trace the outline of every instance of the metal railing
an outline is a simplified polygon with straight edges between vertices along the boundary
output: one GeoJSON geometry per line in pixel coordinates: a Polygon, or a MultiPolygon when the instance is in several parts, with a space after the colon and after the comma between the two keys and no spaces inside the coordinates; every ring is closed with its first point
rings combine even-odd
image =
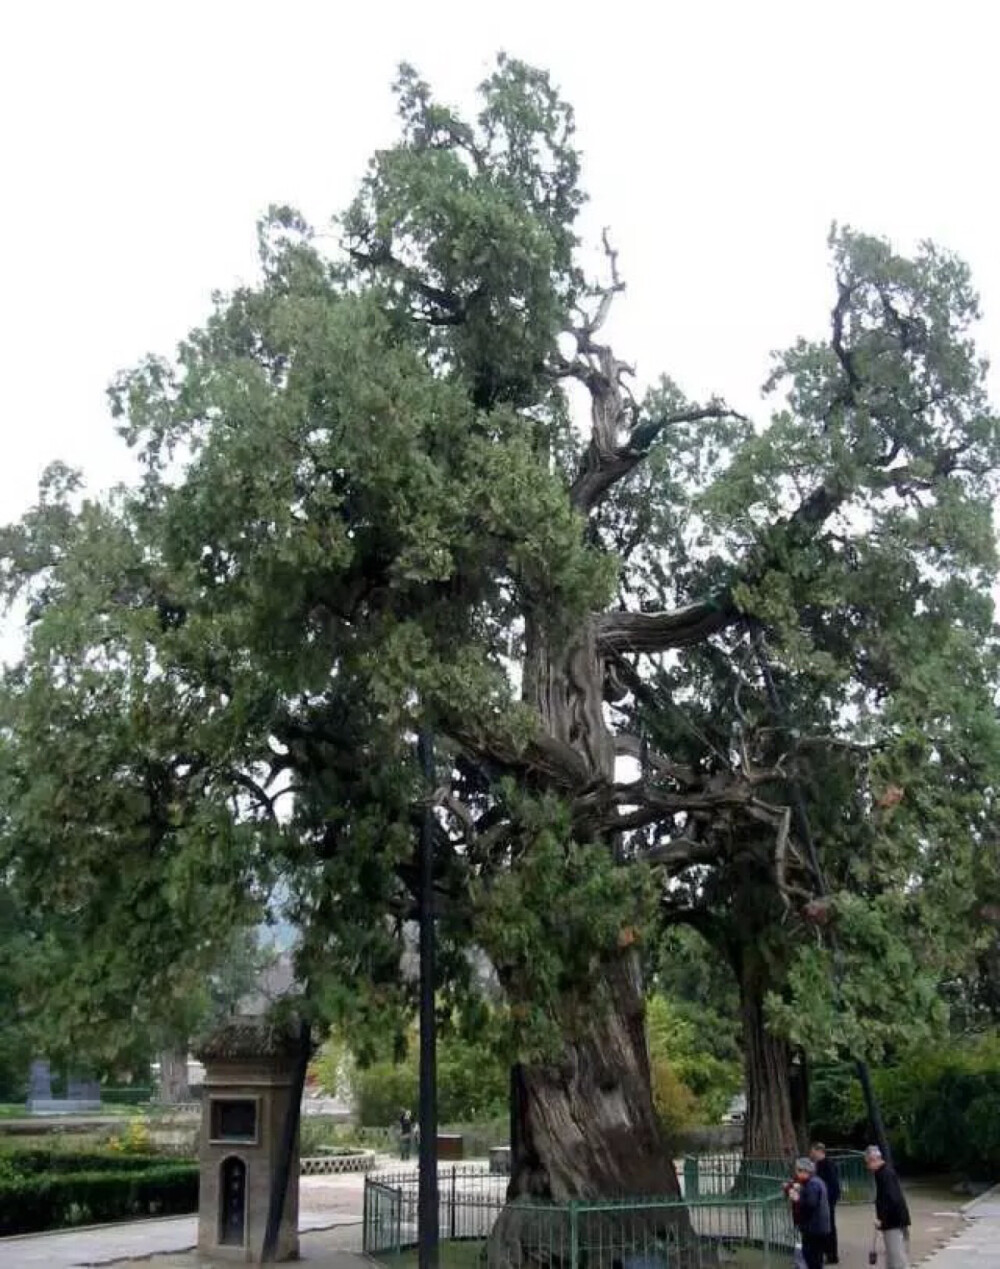
{"type": "MultiPolygon", "coordinates": [[[[751,1193],[674,1196],[554,1204],[520,1200],[506,1202],[507,1178],[490,1174],[483,1166],[457,1165],[439,1171],[439,1217],[442,1264],[471,1269],[479,1264],[494,1269],[509,1269],[527,1265],[598,1269],[692,1269],[718,1263],[718,1252],[724,1248],[731,1253],[754,1249],[754,1264],[766,1269],[790,1261],[795,1238],[788,1204],[776,1179],[759,1176],[751,1193]]],[[[368,1175],[364,1191],[363,1248],[367,1254],[385,1261],[409,1255],[417,1240],[417,1176],[415,1172],[368,1175]]]]}
{"type": "MultiPolygon", "coordinates": [[[[794,1159],[758,1158],[744,1159],[740,1151],[711,1154],[685,1155],[680,1175],[685,1198],[761,1192],[790,1178],[794,1163],[794,1159]]],[[[872,1180],[865,1167],[863,1152],[848,1150],[831,1151],[827,1154],[837,1167],[842,1189],[840,1202],[844,1204],[868,1203],[873,1201],[874,1188],[872,1180]]]]}

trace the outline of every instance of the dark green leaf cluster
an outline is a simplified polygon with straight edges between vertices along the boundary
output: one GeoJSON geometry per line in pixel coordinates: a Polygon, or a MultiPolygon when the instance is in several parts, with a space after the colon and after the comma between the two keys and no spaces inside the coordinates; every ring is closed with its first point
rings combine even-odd
{"type": "Polygon", "coordinates": [[[224,956],[235,930],[278,917],[295,926],[298,980],[318,1019],[338,1018],[365,1051],[380,1036],[405,1037],[415,984],[406,968],[418,887],[416,831],[431,798],[445,1012],[481,993],[474,960],[485,954],[509,999],[512,1047],[535,1057],[584,1024],[605,963],[641,944],[651,906],[650,861],[668,919],[696,922],[774,994],[774,1019],[796,1039],[837,1032],[876,1051],[926,1000],[925,983],[960,970],[977,940],[969,915],[997,877],[990,823],[1000,748],[996,714],[997,652],[990,588],[996,569],[992,509],[1000,466],[1000,433],[971,336],[978,306],[964,265],[930,245],[906,259],[881,241],[843,229],[832,236],[835,298],[827,341],[798,343],[776,359],[769,386],[784,399],[760,427],[715,402],[693,405],[669,378],[638,402],[628,390],[628,368],[597,340],[621,279],[609,246],[610,284],[589,284],[576,262],[579,170],[571,112],[543,73],[502,57],[470,122],[439,103],[409,67],[397,82],[402,136],[373,159],[334,256],[295,210],[275,207],[260,226],[260,281],[223,297],[170,361],[152,357],[112,386],[112,412],[143,463],[142,483],[103,502],[83,501],[74,475],[53,467],[35,509],[3,535],[3,587],[29,614],[27,647],[0,694],[0,875],[20,909],[39,914],[30,960],[68,1043],[95,1033],[105,1018],[152,1020],[224,956]],[[805,790],[842,950],[834,967],[803,912],[820,885],[806,833],[787,815],[793,787],[805,790]],[[437,735],[437,771],[429,789],[413,757],[418,729],[437,735]],[[575,428],[568,382],[590,396],[590,436],[575,428]],[[760,679],[761,637],[784,706],[777,712],[760,679]],[[638,780],[623,781],[615,750],[638,759],[638,780]],[[875,1024],[904,988],[913,1006],[875,1024]]]}

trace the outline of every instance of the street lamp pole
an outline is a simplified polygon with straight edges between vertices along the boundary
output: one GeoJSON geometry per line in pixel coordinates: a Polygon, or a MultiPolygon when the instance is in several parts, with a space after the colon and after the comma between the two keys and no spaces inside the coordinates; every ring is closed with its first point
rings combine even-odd
{"type": "Polygon", "coordinates": [[[437,1269],[439,1232],[436,1061],[435,959],[433,809],[430,800],[434,785],[433,740],[429,729],[423,728],[418,739],[418,754],[425,784],[425,801],[420,831],[419,958],[420,979],[419,998],[420,1065],[419,1090],[418,1269],[437,1269]]]}

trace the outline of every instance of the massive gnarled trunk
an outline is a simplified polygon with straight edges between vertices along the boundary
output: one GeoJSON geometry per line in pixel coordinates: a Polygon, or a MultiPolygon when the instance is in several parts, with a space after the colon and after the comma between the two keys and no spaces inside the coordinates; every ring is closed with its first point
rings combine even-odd
{"type": "Polygon", "coordinates": [[[644,1024],[644,1004],[636,956],[626,955],[605,974],[606,998],[597,1001],[585,1030],[567,1041],[561,1061],[545,1066],[521,1066],[517,1071],[512,1171],[509,1192],[511,1199],[527,1196],[549,1200],[624,1196],[674,1196],[680,1193],[669,1149],[662,1135],[652,1101],[649,1064],[644,1024]]]}
{"type": "MultiPolygon", "coordinates": [[[[604,971],[604,982],[590,985],[587,1011],[567,1007],[566,1018],[586,1015],[585,1030],[578,1023],[569,1027],[562,1059],[549,1065],[520,1067],[516,1133],[519,1148],[512,1160],[511,1198],[527,1195],[556,1200],[584,1197],[675,1194],[679,1192],[669,1150],[654,1112],[644,1021],[645,1011],[638,957],[625,953],[604,971]]],[[[615,782],[615,745],[604,718],[604,665],[591,624],[569,646],[551,644],[544,632],[528,623],[523,694],[539,713],[549,745],[568,774],[579,769],[578,790],[615,782]]]]}
{"type": "Polygon", "coordinates": [[[771,1034],[766,1027],[764,1004],[766,981],[760,959],[752,948],[743,948],[738,958],[746,1097],[746,1115],[744,1127],[744,1158],[791,1158],[799,1149],[793,1113],[790,1085],[792,1054],[787,1042],[771,1034]]]}
{"type": "MultiPolygon", "coordinates": [[[[546,1065],[518,1066],[512,1081],[512,1168],[507,1204],[489,1238],[488,1263],[496,1267],[571,1264],[572,1237],[567,1209],[545,1214],[541,1203],[624,1197],[680,1197],[679,1186],[669,1146],[662,1134],[652,1101],[643,998],[637,956],[625,954],[607,970],[585,1025],[572,1027],[560,1059],[546,1065]]],[[[684,1207],[638,1206],[579,1214],[575,1237],[589,1248],[587,1259],[596,1266],[619,1264],[624,1251],[660,1239],[668,1226],[690,1229],[684,1207]]]]}

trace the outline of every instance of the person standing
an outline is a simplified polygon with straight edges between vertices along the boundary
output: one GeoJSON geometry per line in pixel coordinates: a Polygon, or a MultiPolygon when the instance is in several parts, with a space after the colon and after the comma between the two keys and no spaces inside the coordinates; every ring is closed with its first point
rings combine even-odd
{"type": "Polygon", "coordinates": [[[865,1152],[865,1163],[875,1182],[876,1226],[882,1233],[886,1251],[887,1269],[909,1269],[908,1248],[911,1219],[907,1203],[894,1169],[887,1164],[880,1149],[870,1145],[865,1152]]]}
{"type": "Polygon", "coordinates": [[[411,1155],[414,1132],[414,1121],[413,1116],[409,1109],[404,1109],[400,1115],[399,1122],[400,1144],[400,1156],[402,1161],[408,1161],[411,1155]]]}
{"type": "Polygon", "coordinates": [[[826,1148],[823,1143],[816,1142],[811,1145],[809,1155],[815,1166],[816,1174],[823,1182],[826,1188],[830,1215],[830,1229],[826,1249],[826,1264],[831,1265],[839,1264],[839,1254],[836,1221],[836,1208],[841,1195],[841,1185],[838,1171],[834,1162],[827,1157],[826,1148]]]}
{"type": "Polygon", "coordinates": [[[813,1161],[807,1157],[796,1161],[794,1182],[785,1188],[793,1206],[793,1220],[801,1235],[802,1241],[802,1255],[807,1269],[823,1269],[826,1247],[830,1232],[830,1219],[829,1204],[825,1185],[817,1175],[813,1161]]]}

